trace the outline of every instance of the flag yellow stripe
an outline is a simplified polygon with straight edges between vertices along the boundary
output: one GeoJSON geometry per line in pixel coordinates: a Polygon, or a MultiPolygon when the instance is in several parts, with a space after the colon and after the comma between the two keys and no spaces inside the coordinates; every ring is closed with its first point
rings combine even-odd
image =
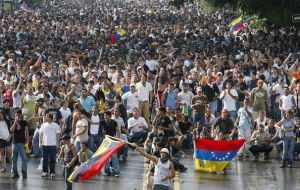
{"type": "Polygon", "coordinates": [[[241,16],[239,17],[233,21],[231,22],[231,26],[235,25],[236,24],[242,20],[242,17],[241,16]]]}
{"type": "Polygon", "coordinates": [[[228,166],[230,162],[231,161],[213,161],[205,160],[195,159],[194,162],[196,171],[197,170],[202,170],[210,172],[219,172],[224,170],[226,166],[228,166]]]}

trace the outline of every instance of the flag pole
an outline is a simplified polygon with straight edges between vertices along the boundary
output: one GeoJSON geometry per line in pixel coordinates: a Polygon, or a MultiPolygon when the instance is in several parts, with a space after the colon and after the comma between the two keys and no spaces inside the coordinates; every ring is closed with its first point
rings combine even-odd
{"type": "MultiPolygon", "coordinates": [[[[114,140],[121,141],[125,141],[119,138],[113,137],[109,135],[105,135],[105,136],[110,138],[114,140]]],[[[131,146],[135,146],[135,144],[134,143],[130,143],[126,141],[125,142],[125,143],[131,146]]]]}

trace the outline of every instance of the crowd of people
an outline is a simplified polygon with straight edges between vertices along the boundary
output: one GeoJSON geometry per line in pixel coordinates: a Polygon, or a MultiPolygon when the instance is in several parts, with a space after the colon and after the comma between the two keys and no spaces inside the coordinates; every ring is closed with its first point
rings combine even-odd
{"type": "MultiPolygon", "coordinates": [[[[257,29],[250,24],[233,33],[228,26],[238,15],[228,11],[208,13],[199,6],[187,4],[179,10],[169,6],[168,1],[158,0],[149,1],[119,0],[91,1],[70,0],[51,3],[47,1],[35,6],[31,12],[16,9],[12,12],[2,13],[0,23],[0,172],[6,172],[11,169],[12,178],[18,178],[18,155],[22,160],[22,177],[27,178],[27,154],[31,152],[30,159],[43,157],[42,177],[55,177],[55,163],[62,158],[66,177],[73,171],[74,167],[90,158],[100,145],[105,135],[114,137],[137,144],[137,150],[155,164],[148,176],[154,175],[154,189],[165,189],[174,175],[174,170],[185,172],[187,169],[179,162],[185,150],[193,149],[193,138],[202,138],[219,140],[246,139],[245,143],[238,153],[239,158],[249,157],[253,155],[255,161],[259,160],[259,153],[263,152],[266,161],[274,146],[283,151],[281,167],[293,167],[293,159],[300,151],[299,113],[300,93],[299,67],[300,45],[299,36],[294,27],[257,29]]],[[[128,144],[116,153],[105,166],[104,176],[119,176],[121,168],[118,162],[128,160],[128,144]]],[[[73,186],[67,182],[67,190],[73,186]]]]}

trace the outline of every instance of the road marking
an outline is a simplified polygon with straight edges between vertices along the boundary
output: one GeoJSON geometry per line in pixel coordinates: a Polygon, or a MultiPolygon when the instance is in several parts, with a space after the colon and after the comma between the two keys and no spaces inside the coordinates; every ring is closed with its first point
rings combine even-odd
{"type": "Polygon", "coordinates": [[[146,185],[147,178],[147,174],[149,170],[149,164],[146,163],[147,159],[147,158],[144,157],[144,171],[143,182],[142,186],[143,184],[143,190],[148,190],[147,186],[146,185]]]}
{"type": "Polygon", "coordinates": [[[174,185],[174,190],[180,190],[179,174],[179,172],[175,172],[174,185]]]}

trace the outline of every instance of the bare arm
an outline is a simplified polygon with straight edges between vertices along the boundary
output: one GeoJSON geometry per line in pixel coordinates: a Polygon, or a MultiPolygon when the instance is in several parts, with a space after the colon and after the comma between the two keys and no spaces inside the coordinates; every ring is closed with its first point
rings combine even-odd
{"type": "Polygon", "coordinates": [[[158,161],[158,158],[145,152],[145,150],[137,146],[136,145],[136,150],[143,156],[152,161],[153,161],[156,165],[158,161]]]}

